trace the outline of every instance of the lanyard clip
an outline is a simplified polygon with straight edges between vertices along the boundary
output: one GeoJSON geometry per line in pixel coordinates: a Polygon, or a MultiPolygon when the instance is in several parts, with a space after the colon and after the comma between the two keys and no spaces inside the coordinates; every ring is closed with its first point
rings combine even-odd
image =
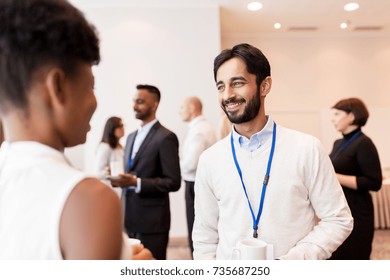
{"type": "Polygon", "coordinates": [[[263,185],[267,186],[268,185],[269,177],[271,177],[267,174],[266,174],[263,181],[263,185]]]}
{"type": "Polygon", "coordinates": [[[258,236],[258,230],[259,229],[255,228],[254,227],[253,238],[257,238],[258,236]]]}

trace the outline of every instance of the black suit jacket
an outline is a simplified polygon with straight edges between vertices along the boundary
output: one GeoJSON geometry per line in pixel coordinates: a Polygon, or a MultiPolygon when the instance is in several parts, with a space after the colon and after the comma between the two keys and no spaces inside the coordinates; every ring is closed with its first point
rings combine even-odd
{"type": "MultiPolygon", "coordinates": [[[[125,227],[128,232],[149,233],[158,233],[170,231],[170,211],[169,192],[177,191],[180,187],[181,183],[181,179],[179,159],[179,144],[177,136],[157,122],[151,129],[141,145],[133,161],[131,168],[126,172],[130,173],[135,172],[138,178],[141,178],[141,193],[127,192],[125,198],[126,202],[125,217],[125,227]]],[[[132,152],[133,145],[137,132],[133,132],[128,136],[126,144],[124,158],[125,168],[126,168],[132,152]]]]}

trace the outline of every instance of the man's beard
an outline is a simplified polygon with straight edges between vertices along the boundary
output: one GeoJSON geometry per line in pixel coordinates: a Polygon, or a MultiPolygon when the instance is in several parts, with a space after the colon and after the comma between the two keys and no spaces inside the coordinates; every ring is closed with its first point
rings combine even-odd
{"type": "Polygon", "coordinates": [[[249,100],[248,101],[244,109],[244,112],[240,115],[236,112],[229,113],[224,106],[230,103],[241,102],[245,100],[241,98],[232,98],[225,101],[222,101],[221,106],[222,110],[224,111],[228,118],[231,123],[235,124],[239,124],[244,123],[250,121],[255,118],[258,114],[260,109],[261,103],[260,95],[260,91],[259,87],[257,87],[256,94],[249,100]]]}
{"type": "Polygon", "coordinates": [[[142,121],[148,119],[146,118],[150,117],[151,113],[151,109],[146,110],[148,111],[143,112],[137,111],[133,111],[135,112],[135,116],[137,120],[138,119],[142,121]]]}

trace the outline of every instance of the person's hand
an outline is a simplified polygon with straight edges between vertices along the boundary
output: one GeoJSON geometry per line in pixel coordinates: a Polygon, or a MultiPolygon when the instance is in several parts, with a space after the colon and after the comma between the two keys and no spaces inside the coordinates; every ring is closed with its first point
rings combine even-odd
{"type": "Polygon", "coordinates": [[[133,251],[132,258],[134,260],[153,260],[155,259],[152,254],[150,250],[146,248],[144,248],[143,244],[139,244],[137,245],[133,245],[132,248],[132,253],[133,251]]]}
{"type": "Polygon", "coordinates": [[[111,170],[109,166],[106,166],[105,169],[105,173],[106,177],[109,177],[111,174],[111,170]]]}
{"type": "Polygon", "coordinates": [[[137,186],[137,179],[134,175],[125,173],[127,174],[119,174],[119,177],[114,177],[116,178],[110,177],[107,178],[111,183],[114,187],[118,187],[125,188],[131,186],[137,186]]]}

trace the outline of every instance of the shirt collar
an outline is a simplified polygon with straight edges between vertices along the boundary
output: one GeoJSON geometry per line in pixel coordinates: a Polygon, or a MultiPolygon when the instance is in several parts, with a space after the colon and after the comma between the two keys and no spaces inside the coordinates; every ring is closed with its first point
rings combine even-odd
{"type": "Polygon", "coordinates": [[[246,137],[241,135],[235,130],[234,125],[232,131],[234,144],[239,146],[239,147],[251,152],[255,151],[256,150],[262,146],[268,139],[272,137],[273,129],[273,124],[274,122],[270,116],[266,116],[267,118],[267,122],[263,129],[256,133],[252,135],[250,139],[246,137]]]}
{"type": "Polygon", "coordinates": [[[145,133],[149,132],[151,128],[152,128],[155,123],[157,123],[157,121],[159,120],[155,119],[154,120],[143,126],[139,126],[138,131],[138,133],[145,133]]]}
{"type": "Polygon", "coordinates": [[[343,138],[348,140],[354,136],[355,134],[356,132],[357,134],[359,130],[361,133],[361,129],[359,126],[358,128],[354,130],[347,134],[343,134],[343,138]]]}

